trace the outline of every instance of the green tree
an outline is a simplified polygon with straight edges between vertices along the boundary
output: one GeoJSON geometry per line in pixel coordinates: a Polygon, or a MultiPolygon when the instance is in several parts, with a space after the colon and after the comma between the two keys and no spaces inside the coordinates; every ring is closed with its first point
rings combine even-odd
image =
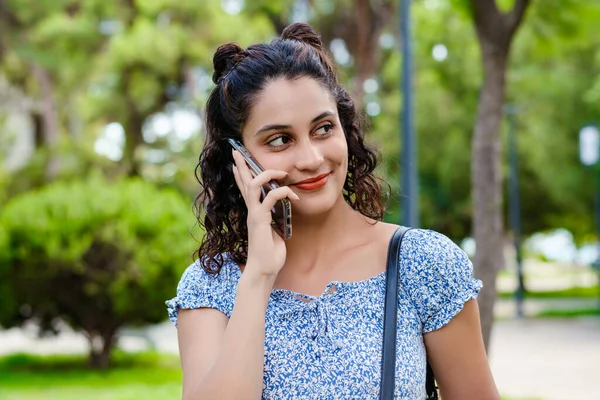
{"type": "Polygon", "coordinates": [[[55,332],[59,320],[84,333],[90,342],[90,364],[95,367],[108,367],[117,329],[125,325],[140,325],[162,321],[166,316],[164,301],[171,296],[184,268],[189,264],[194,244],[190,237],[191,204],[171,189],[160,189],[150,183],[135,179],[113,182],[92,178],[83,181],[52,184],[42,189],[25,193],[10,200],[0,215],[0,244],[3,258],[0,262],[0,292],[2,299],[0,310],[0,324],[6,329],[29,320],[39,322],[40,332],[55,332]]]}
{"type": "Polygon", "coordinates": [[[579,243],[586,241],[594,231],[593,222],[593,175],[580,164],[578,152],[578,131],[585,123],[600,122],[600,110],[595,94],[594,83],[600,75],[598,59],[599,37],[593,33],[600,14],[600,4],[593,2],[562,1],[558,2],[546,2],[544,6],[533,4],[528,19],[516,41],[507,78],[510,83],[507,94],[507,100],[522,107],[522,111],[518,116],[520,163],[522,167],[521,185],[524,233],[528,234],[561,226],[572,232],[579,243]],[[561,13],[552,12],[560,6],[561,13]]]}
{"type": "Polygon", "coordinates": [[[475,273],[485,284],[479,300],[484,341],[488,349],[493,320],[493,308],[496,295],[496,273],[504,266],[503,245],[498,245],[504,242],[502,203],[501,139],[500,130],[505,94],[505,80],[510,50],[514,35],[521,24],[526,10],[529,5],[530,0],[515,0],[513,8],[507,12],[500,11],[495,0],[470,0],[469,5],[482,54],[483,80],[479,100],[472,144],[472,159],[471,170],[472,194],[474,207],[473,230],[477,248],[474,263],[475,273]]]}
{"type": "Polygon", "coordinates": [[[38,146],[46,148],[50,155],[46,175],[54,178],[58,172],[58,142],[67,132],[70,140],[93,142],[94,133],[107,123],[118,122],[124,127],[126,139],[121,166],[125,174],[134,176],[142,173],[141,168],[145,163],[143,129],[149,117],[164,110],[167,105],[177,103],[193,107],[202,103],[207,70],[212,65],[212,53],[228,36],[247,41],[267,40],[272,33],[271,25],[264,16],[231,15],[224,12],[220,1],[177,1],[171,0],[147,1],[60,1],[43,3],[28,1],[2,0],[0,5],[0,68],[12,85],[17,86],[34,101],[31,110],[38,146]]]}

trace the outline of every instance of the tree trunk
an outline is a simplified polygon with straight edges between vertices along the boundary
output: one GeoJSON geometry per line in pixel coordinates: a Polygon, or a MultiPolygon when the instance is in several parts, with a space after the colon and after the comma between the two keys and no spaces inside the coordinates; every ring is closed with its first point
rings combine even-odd
{"type": "MultiPolygon", "coordinates": [[[[493,312],[496,295],[496,274],[504,264],[503,249],[502,196],[501,151],[500,128],[505,87],[505,77],[506,57],[500,54],[495,55],[489,50],[483,50],[484,66],[484,83],[480,95],[472,147],[472,195],[474,206],[474,236],[477,244],[477,248],[474,260],[475,274],[484,284],[479,299],[483,337],[487,349],[490,340],[493,320],[493,312]]],[[[490,46],[482,43],[482,48],[490,46]]]]}
{"type": "Polygon", "coordinates": [[[131,84],[131,79],[135,66],[132,65],[125,68],[122,73],[120,87],[121,85],[121,94],[125,100],[125,108],[123,114],[123,118],[122,122],[125,133],[125,143],[123,155],[123,162],[128,176],[139,176],[141,172],[141,160],[137,153],[138,149],[143,142],[143,138],[142,129],[145,118],[139,110],[135,100],[131,95],[132,91],[131,84]]]}
{"type": "Polygon", "coordinates": [[[58,175],[60,164],[58,150],[59,130],[59,126],[57,110],[53,89],[53,79],[49,72],[44,68],[36,64],[32,64],[32,69],[40,88],[41,106],[42,106],[41,115],[41,131],[43,138],[43,143],[48,153],[48,158],[46,162],[45,173],[46,180],[50,181],[58,175]]]}
{"type": "Polygon", "coordinates": [[[110,365],[111,357],[111,353],[115,340],[115,330],[111,330],[103,334],[92,333],[88,333],[88,340],[90,344],[90,353],[88,363],[91,368],[98,369],[107,369],[110,365]]]}
{"type": "Polygon", "coordinates": [[[141,173],[141,162],[140,158],[137,154],[137,151],[143,143],[143,137],[142,132],[144,120],[135,110],[130,109],[127,115],[127,120],[124,125],[125,135],[125,145],[123,159],[125,162],[128,176],[139,176],[141,173]]]}
{"type": "MultiPolygon", "coordinates": [[[[133,74],[137,68],[144,68],[134,63],[125,66],[121,74],[119,86],[120,87],[119,94],[125,99],[125,109],[122,118],[122,124],[125,131],[125,145],[123,151],[123,163],[126,169],[127,175],[133,177],[140,176],[142,163],[137,153],[138,149],[143,142],[142,128],[145,118],[143,114],[139,109],[135,99],[132,96],[133,91],[131,86],[133,74]]],[[[129,30],[133,28],[136,16],[139,12],[136,1],[132,0],[123,0],[129,11],[126,21],[126,29],[129,30]]],[[[163,89],[167,86],[163,84],[163,89]]],[[[149,115],[149,112],[144,115],[149,115]]]]}
{"type": "Polygon", "coordinates": [[[483,339],[488,351],[491,337],[494,305],[496,296],[496,277],[499,270],[504,264],[503,247],[503,229],[501,151],[500,129],[505,91],[505,78],[510,46],[515,33],[531,0],[516,0],[513,10],[508,13],[500,13],[494,0],[470,0],[470,6],[482,54],[484,81],[480,94],[472,146],[472,193],[474,208],[473,229],[477,247],[474,262],[475,276],[482,280],[484,285],[479,298],[483,339]]]}
{"type": "MultiPolygon", "coordinates": [[[[362,111],[364,107],[364,82],[368,79],[374,77],[379,67],[380,61],[380,50],[379,39],[383,30],[387,27],[389,21],[394,14],[393,11],[393,1],[356,0],[355,5],[355,29],[347,33],[355,36],[353,54],[356,65],[355,82],[352,91],[352,97],[354,101],[356,109],[362,111]]],[[[346,38],[345,38],[346,43],[353,43],[346,38]]]]}
{"type": "Polygon", "coordinates": [[[31,113],[31,116],[33,124],[34,146],[36,150],[42,149],[44,146],[44,132],[43,115],[36,111],[31,113]]]}
{"type": "Polygon", "coordinates": [[[338,6],[335,13],[320,16],[314,22],[316,30],[321,34],[324,44],[327,48],[333,39],[342,39],[352,57],[354,63],[353,70],[353,81],[350,88],[352,98],[358,111],[363,111],[364,93],[364,80],[377,76],[379,70],[381,51],[379,40],[382,32],[389,26],[395,15],[395,0],[351,0],[352,7],[342,7],[340,2],[333,2],[338,6]]]}

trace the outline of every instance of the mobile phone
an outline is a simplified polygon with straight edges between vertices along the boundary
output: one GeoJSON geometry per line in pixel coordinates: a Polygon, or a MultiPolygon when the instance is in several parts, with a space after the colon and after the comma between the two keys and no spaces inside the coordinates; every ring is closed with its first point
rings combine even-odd
{"type": "MultiPolygon", "coordinates": [[[[272,220],[271,224],[273,228],[283,239],[290,239],[292,234],[291,207],[290,199],[285,198],[277,201],[275,205],[271,210],[272,220]]],[[[244,158],[251,172],[254,177],[263,172],[264,170],[257,161],[243,145],[240,141],[228,137],[228,141],[234,149],[238,151],[244,158]]],[[[270,181],[261,187],[261,203],[269,192],[279,187],[279,185],[274,181],[270,181]]]]}

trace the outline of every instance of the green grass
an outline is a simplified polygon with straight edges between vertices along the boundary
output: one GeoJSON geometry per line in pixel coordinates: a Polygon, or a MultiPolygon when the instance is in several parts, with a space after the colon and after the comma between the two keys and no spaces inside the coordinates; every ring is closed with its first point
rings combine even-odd
{"type": "MultiPolygon", "coordinates": [[[[600,296],[600,288],[597,286],[592,286],[590,287],[573,287],[561,290],[545,291],[529,291],[525,293],[525,298],[547,299],[552,298],[578,298],[582,299],[597,298],[600,296]]],[[[501,298],[513,298],[515,294],[512,292],[501,292],[497,294],[501,298]]]]}
{"type": "Polygon", "coordinates": [[[106,371],[98,371],[90,369],[86,366],[86,359],[82,356],[35,356],[19,354],[0,358],[0,383],[2,400],[80,400],[139,400],[177,399],[181,397],[181,373],[178,357],[147,353],[131,355],[123,353],[115,353],[114,366],[106,371]]]}
{"type": "Polygon", "coordinates": [[[581,317],[596,316],[600,316],[600,311],[596,308],[589,309],[585,308],[585,309],[559,310],[546,310],[539,313],[533,317],[540,318],[570,318],[581,317]]]}
{"type": "MultiPolygon", "coordinates": [[[[37,356],[22,354],[13,355],[0,358],[0,399],[5,400],[158,400],[180,399],[181,395],[181,373],[177,357],[152,353],[128,354],[119,352],[115,354],[113,367],[107,371],[95,371],[86,367],[86,359],[82,356],[37,356]]],[[[502,396],[502,400],[541,400],[531,398],[527,399],[502,396]]]]}

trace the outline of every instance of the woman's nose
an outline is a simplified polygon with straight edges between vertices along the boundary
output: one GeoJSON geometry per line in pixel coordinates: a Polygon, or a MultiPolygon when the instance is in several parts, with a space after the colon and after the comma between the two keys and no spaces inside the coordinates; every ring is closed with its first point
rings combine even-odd
{"type": "Polygon", "coordinates": [[[297,169],[302,170],[318,170],[324,159],[319,147],[312,143],[305,143],[297,147],[298,151],[296,155],[296,165],[297,169]]]}

